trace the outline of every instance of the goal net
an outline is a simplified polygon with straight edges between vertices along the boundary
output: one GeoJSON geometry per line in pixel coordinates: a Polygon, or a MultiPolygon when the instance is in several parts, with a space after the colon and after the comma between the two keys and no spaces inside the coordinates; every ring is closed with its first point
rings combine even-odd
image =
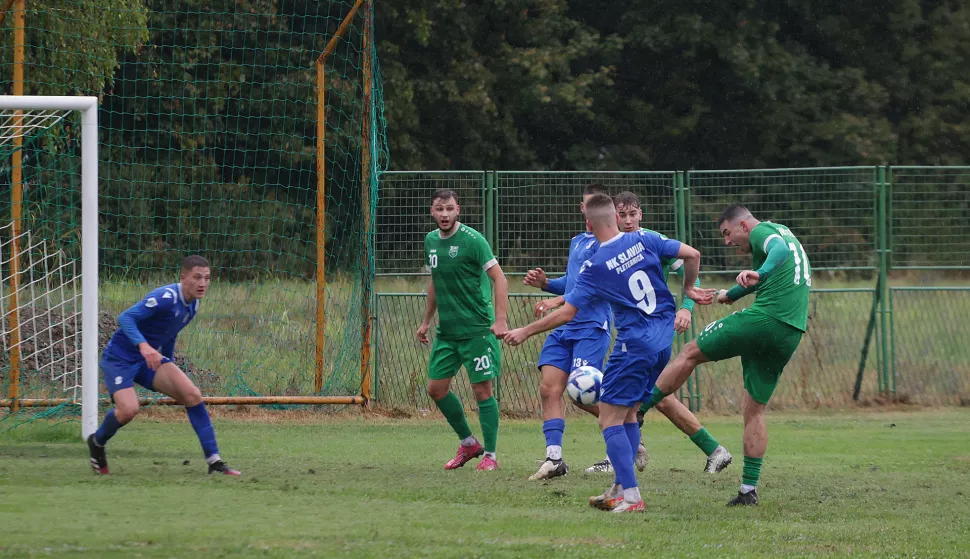
{"type": "Polygon", "coordinates": [[[97,100],[92,97],[64,97],[0,96],[0,173],[7,195],[0,218],[0,378],[3,390],[0,398],[6,411],[0,418],[0,430],[40,417],[82,416],[82,431],[86,434],[96,429],[97,408],[97,100]]]}

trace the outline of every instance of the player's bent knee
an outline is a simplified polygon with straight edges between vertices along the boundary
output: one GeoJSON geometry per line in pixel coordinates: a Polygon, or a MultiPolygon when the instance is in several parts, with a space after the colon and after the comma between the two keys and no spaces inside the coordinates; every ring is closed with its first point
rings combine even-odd
{"type": "Polygon", "coordinates": [[[187,388],[182,396],[182,405],[189,407],[195,406],[203,402],[203,398],[200,390],[196,386],[192,385],[191,387],[187,388]]]}
{"type": "Polygon", "coordinates": [[[490,380],[485,382],[477,383],[471,385],[477,402],[484,401],[492,396],[492,384],[490,380]]]}
{"type": "Polygon", "coordinates": [[[135,404],[125,403],[117,403],[115,409],[115,417],[118,422],[123,425],[128,423],[133,420],[138,413],[140,408],[136,400],[135,404]]]}

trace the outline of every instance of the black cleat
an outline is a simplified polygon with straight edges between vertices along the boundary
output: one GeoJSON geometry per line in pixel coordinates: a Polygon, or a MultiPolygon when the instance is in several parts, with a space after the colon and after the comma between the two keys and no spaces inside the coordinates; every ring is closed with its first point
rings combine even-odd
{"type": "Polygon", "coordinates": [[[96,474],[105,475],[109,474],[109,470],[104,447],[96,444],[95,439],[95,434],[92,433],[87,439],[87,444],[89,449],[91,466],[96,474]]]}
{"type": "Polygon", "coordinates": [[[233,476],[241,476],[241,472],[230,467],[226,463],[220,460],[208,465],[208,474],[216,473],[233,476]]]}
{"type": "Polygon", "coordinates": [[[746,494],[739,491],[737,496],[727,503],[727,506],[740,506],[738,505],[755,506],[758,504],[758,500],[757,489],[754,489],[746,494]]]}
{"type": "Polygon", "coordinates": [[[557,477],[564,476],[568,473],[568,465],[561,459],[555,460],[547,457],[546,460],[542,462],[538,471],[528,479],[533,481],[537,480],[550,479],[557,477]]]}

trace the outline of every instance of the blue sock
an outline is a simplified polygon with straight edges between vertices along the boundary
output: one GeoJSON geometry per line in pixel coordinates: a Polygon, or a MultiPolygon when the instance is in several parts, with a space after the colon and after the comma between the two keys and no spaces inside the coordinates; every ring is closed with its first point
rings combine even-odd
{"type": "Polygon", "coordinates": [[[545,438],[546,446],[562,446],[562,442],[565,425],[565,420],[561,418],[545,420],[543,426],[543,431],[545,438]]]}
{"type": "Polygon", "coordinates": [[[99,446],[104,446],[110,438],[112,438],[123,425],[118,421],[115,415],[115,410],[111,409],[105,417],[95,434],[95,441],[99,446]]]}
{"type": "Polygon", "coordinates": [[[214,430],[211,420],[204,403],[201,403],[194,406],[185,408],[191,424],[199,439],[206,458],[219,453],[214,430]]]}
{"type": "Polygon", "coordinates": [[[634,458],[635,458],[639,448],[641,440],[641,433],[639,429],[639,424],[634,422],[635,423],[624,423],[623,426],[632,450],[634,458]]]}
{"type": "Polygon", "coordinates": [[[616,476],[616,482],[626,489],[637,487],[637,482],[634,470],[634,455],[630,446],[630,441],[625,431],[625,427],[621,425],[615,425],[602,430],[606,444],[607,454],[611,460],[616,476]]]}

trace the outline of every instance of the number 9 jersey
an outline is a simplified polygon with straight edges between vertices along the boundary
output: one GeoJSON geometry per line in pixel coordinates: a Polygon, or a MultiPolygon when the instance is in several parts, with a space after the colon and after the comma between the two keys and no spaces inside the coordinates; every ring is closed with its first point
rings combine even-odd
{"type": "Polygon", "coordinates": [[[565,296],[565,301],[581,310],[595,299],[607,300],[611,305],[617,332],[616,346],[649,354],[653,354],[670,347],[676,304],[664,278],[661,259],[676,258],[681,245],[679,241],[666,239],[653,232],[638,231],[629,233],[621,233],[601,244],[599,250],[581,267],[575,288],[565,296]]]}

